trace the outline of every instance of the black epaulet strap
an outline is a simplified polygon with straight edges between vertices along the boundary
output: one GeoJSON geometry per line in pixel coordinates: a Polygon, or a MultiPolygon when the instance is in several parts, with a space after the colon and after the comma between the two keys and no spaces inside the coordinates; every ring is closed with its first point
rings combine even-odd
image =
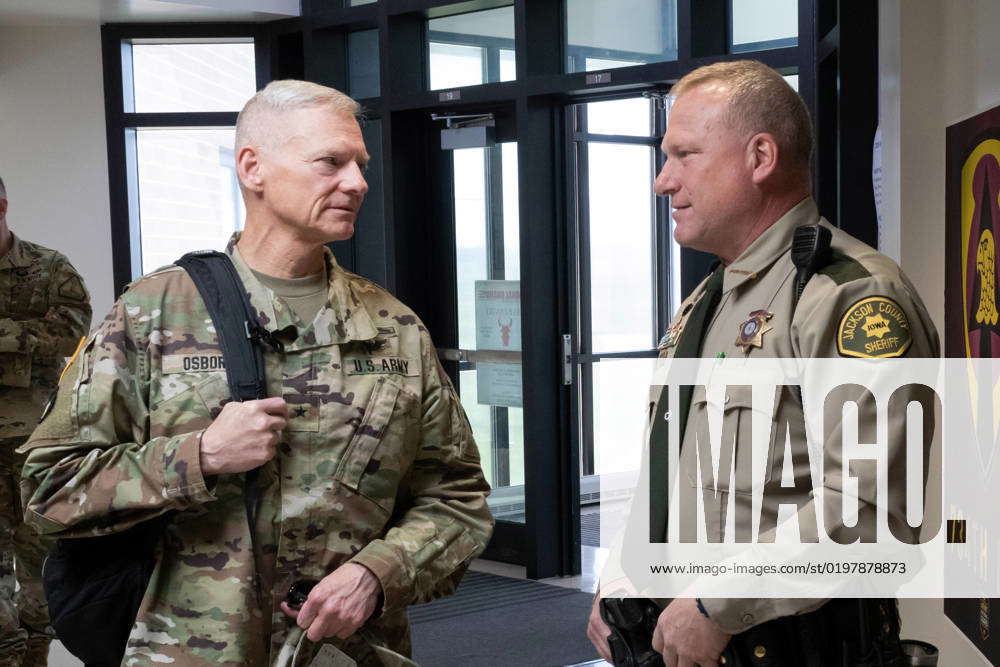
{"type": "Polygon", "coordinates": [[[187,271],[197,288],[211,317],[223,355],[231,397],[237,401],[261,399],[267,396],[265,372],[262,344],[267,344],[278,350],[282,345],[260,325],[245,288],[229,256],[218,251],[195,251],[184,255],[175,263],[187,271]]]}

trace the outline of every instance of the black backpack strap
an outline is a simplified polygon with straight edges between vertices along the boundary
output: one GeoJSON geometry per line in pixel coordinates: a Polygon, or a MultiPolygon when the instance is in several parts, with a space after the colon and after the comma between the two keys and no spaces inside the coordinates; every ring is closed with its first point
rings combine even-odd
{"type": "Polygon", "coordinates": [[[245,288],[229,256],[218,251],[196,251],[184,255],[175,263],[187,271],[199,291],[213,322],[222,351],[232,400],[241,401],[265,398],[267,394],[261,341],[278,350],[282,345],[260,325],[245,288]]]}
{"type": "MultiPolygon", "coordinates": [[[[269,332],[261,326],[244,285],[229,256],[218,251],[203,250],[187,253],[174,263],[187,271],[197,288],[211,317],[222,351],[232,399],[240,402],[265,398],[267,391],[262,344],[266,344],[278,351],[283,351],[283,345],[269,332]]],[[[256,522],[259,490],[257,484],[259,468],[245,472],[244,497],[252,546],[256,556],[256,522]]],[[[255,586],[259,600],[259,587],[255,586]]]]}

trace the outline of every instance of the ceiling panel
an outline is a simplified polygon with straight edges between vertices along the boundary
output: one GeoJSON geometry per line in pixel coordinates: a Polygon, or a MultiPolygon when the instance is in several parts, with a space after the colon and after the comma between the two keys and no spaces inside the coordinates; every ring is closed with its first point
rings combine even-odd
{"type": "Polygon", "coordinates": [[[169,22],[246,21],[261,22],[299,15],[299,0],[1,0],[0,5],[0,25],[66,25],[117,22],[169,22]]]}

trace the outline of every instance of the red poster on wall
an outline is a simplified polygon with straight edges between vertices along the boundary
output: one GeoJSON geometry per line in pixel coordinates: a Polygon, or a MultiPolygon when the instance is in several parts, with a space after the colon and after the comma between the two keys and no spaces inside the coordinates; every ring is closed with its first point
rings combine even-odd
{"type": "MultiPolygon", "coordinates": [[[[1000,269],[997,244],[1000,231],[1000,105],[948,127],[946,135],[946,275],[945,296],[945,353],[947,357],[1000,358],[1000,303],[997,286],[1000,269]]],[[[983,599],[945,599],[945,612],[992,664],[1000,664],[1000,600],[983,599]]],[[[985,542],[994,543],[1000,536],[990,536],[985,542]]],[[[1000,442],[986,444],[995,448],[1000,442]]]]}

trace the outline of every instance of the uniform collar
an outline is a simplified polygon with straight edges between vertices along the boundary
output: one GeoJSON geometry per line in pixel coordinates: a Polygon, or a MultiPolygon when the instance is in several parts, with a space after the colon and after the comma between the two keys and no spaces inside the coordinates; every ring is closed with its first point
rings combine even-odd
{"type": "Polygon", "coordinates": [[[733,263],[726,267],[723,286],[723,293],[728,292],[756,277],[790,249],[796,228],[802,225],[815,224],[819,221],[818,209],[812,197],[806,197],[786,213],[760,235],[733,263]]]}
{"type": "MultiPolygon", "coordinates": [[[[298,336],[294,342],[284,347],[289,350],[302,349],[321,345],[342,344],[354,340],[370,340],[376,337],[378,331],[358,295],[349,274],[340,267],[329,248],[325,246],[324,251],[328,279],[327,302],[312,324],[306,322],[306,329],[298,331],[298,336]]],[[[273,293],[257,279],[236,248],[241,233],[235,232],[226,249],[247,289],[253,306],[257,311],[263,326],[270,331],[279,331],[291,326],[302,329],[293,311],[281,299],[275,299],[273,293]]]]}
{"type": "Polygon", "coordinates": [[[29,266],[31,262],[26,253],[23,242],[12,232],[13,243],[10,249],[6,255],[0,258],[0,269],[13,268],[20,268],[29,266]]]}

